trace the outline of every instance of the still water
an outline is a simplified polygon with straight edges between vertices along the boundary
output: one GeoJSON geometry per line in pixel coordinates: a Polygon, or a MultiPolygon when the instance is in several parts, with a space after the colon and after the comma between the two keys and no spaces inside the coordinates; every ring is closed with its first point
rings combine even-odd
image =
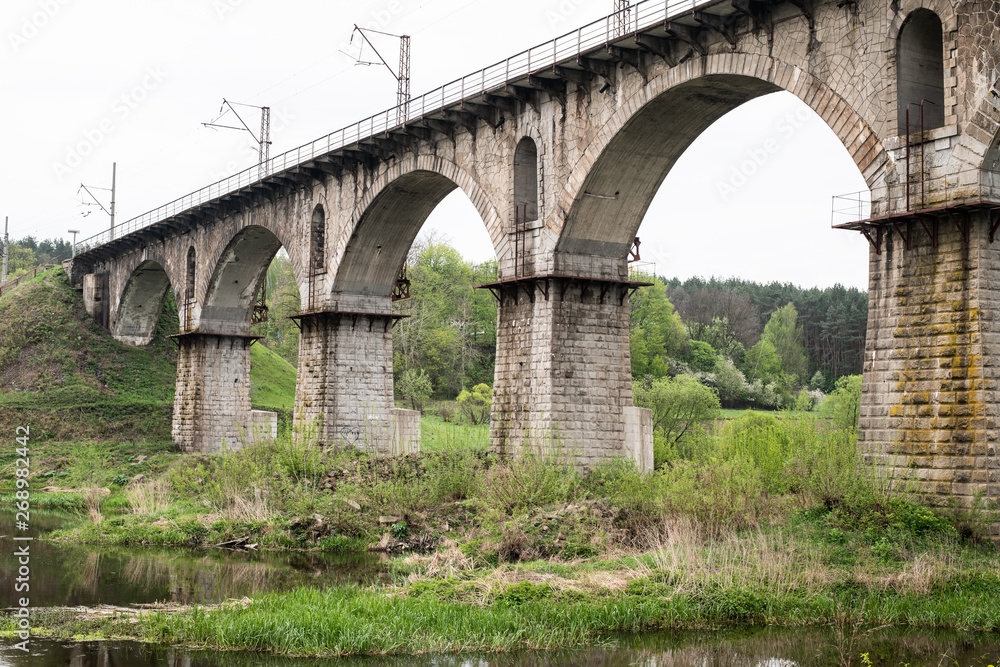
{"type": "Polygon", "coordinates": [[[249,653],[190,651],[124,642],[48,642],[33,640],[31,655],[18,655],[8,646],[0,647],[0,666],[75,667],[371,667],[382,664],[391,667],[564,667],[577,666],[628,667],[778,667],[843,665],[862,666],[861,653],[867,652],[873,665],[898,667],[937,666],[979,667],[997,663],[1000,656],[1000,635],[904,630],[882,631],[852,640],[828,628],[806,630],[765,628],[753,630],[716,632],[655,633],[613,638],[614,648],[482,655],[469,654],[457,655],[389,656],[362,658],[299,659],[249,653]]]}
{"type": "MultiPolygon", "coordinates": [[[[240,552],[219,549],[197,550],[143,547],[131,548],[69,544],[37,539],[30,543],[30,599],[32,607],[111,604],[116,605],[161,602],[184,604],[216,602],[305,585],[321,586],[350,583],[370,583],[384,572],[380,558],[368,555],[331,555],[312,553],[240,552]]],[[[76,520],[74,516],[32,512],[29,532],[16,531],[18,535],[38,535],[50,532],[76,520]]],[[[4,557],[0,564],[0,607],[12,606],[15,592],[14,580],[18,565],[14,558],[4,557]]],[[[10,553],[13,549],[13,515],[3,513],[0,519],[0,550],[10,553]]]]}

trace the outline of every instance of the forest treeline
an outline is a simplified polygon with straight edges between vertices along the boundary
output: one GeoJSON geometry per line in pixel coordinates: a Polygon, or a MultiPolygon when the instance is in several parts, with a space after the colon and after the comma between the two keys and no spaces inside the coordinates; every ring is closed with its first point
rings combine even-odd
{"type": "MultiPolygon", "coordinates": [[[[633,378],[650,385],[659,378],[689,375],[716,391],[723,406],[765,408],[802,407],[820,392],[830,393],[839,377],[861,373],[867,321],[867,293],[852,287],[803,288],[787,283],[762,284],[740,279],[671,279],[644,277],[655,284],[640,289],[632,296],[630,334],[633,378]]],[[[464,391],[494,382],[497,305],[491,293],[474,287],[496,279],[496,261],[473,265],[447,243],[433,237],[417,239],[406,260],[410,298],[395,302],[394,309],[405,316],[393,330],[394,374],[399,395],[419,407],[426,398],[454,399],[464,391]]],[[[286,318],[301,311],[299,293],[288,256],[281,250],[270,265],[265,282],[269,320],[254,326],[254,333],[263,337],[263,343],[295,365],[297,359],[299,333],[294,321],[286,318]]],[[[12,243],[10,265],[11,277],[71,253],[69,242],[28,238],[12,243]]]]}
{"type": "MultiPolygon", "coordinates": [[[[788,283],[761,284],[737,279],[690,279],[685,281],[646,277],[653,285],[639,289],[631,299],[630,335],[633,378],[650,384],[659,378],[690,375],[716,391],[723,406],[771,409],[811,405],[820,394],[830,392],[839,377],[861,373],[867,318],[867,293],[842,286],[804,289],[788,283]]],[[[446,243],[432,238],[415,242],[407,261],[410,299],[395,302],[395,311],[408,316],[396,325],[393,335],[395,382],[398,394],[419,409],[427,398],[452,399],[480,385],[492,385],[495,363],[497,306],[492,294],[475,286],[496,279],[496,261],[474,266],[446,243]]],[[[266,337],[264,343],[295,364],[299,332],[286,316],[298,313],[299,298],[288,258],[281,252],[268,271],[267,288],[272,318],[255,332],[266,337]]]]}
{"type": "Polygon", "coordinates": [[[674,279],[667,282],[667,296],[692,332],[694,338],[699,340],[714,318],[726,318],[737,340],[748,350],[758,338],[772,313],[790,302],[795,308],[802,331],[802,343],[809,365],[808,373],[810,378],[819,370],[825,378],[820,388],[830,391],[837,377],[861,373],[867,323],[868,299],[867,292],[837,284],[828,288],[801,288],[791,284],[775,282],[764,284],[733,278],[724,280],[692,278],[685,281],[674,279]]]}

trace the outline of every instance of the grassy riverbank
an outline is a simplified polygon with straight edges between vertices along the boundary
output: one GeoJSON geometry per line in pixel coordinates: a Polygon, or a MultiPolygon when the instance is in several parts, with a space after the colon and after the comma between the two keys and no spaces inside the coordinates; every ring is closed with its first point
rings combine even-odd
{"type": "Polygon", "coordinates": [[[120,637],[228,649],[260,650],[299,655],[414,653],[430,651],[502,651],[526,648],[580,647],[608,642],[608,633],[672,628],[718,628],[736,624],[833,625],[843,633],[863,635],[869,627],[891,624],[1000,631],[999,584],[995,556],[937,545],[923,550],[908,566],[877,565],[873,571],[842,569],[826,562],[814,518],[804,517],[805,524],[759,530],[709,542],[679,526],[675,538],[644,554],[561,563],[539,561],[491,568],[475,567],[459,554],[418,557],[400,563],[397,584],[383,588],[341,587],[323,590],[309,588],[261,596],[251,604],[104,618],[55,613],[43,614],[34,621],[41,633],[62,636],[120,637]],[[802,528],[806,537],[793,536],[802,528]]]}
{"type": "MultiPolygon", "coordinates": [[[[736,623],[790,625],[837,624],[845,628],[890,624],[1000,631],[1000,553],[986,538],[990,509],[929,508],[908,492],[906,480],[882,478],[856,455],[853,434],[835,431],[823,420],[748,414],[728,423],[717,436],[700,438],[655,473],[643,476],[625,461],[609,462],[585,473],[565,463],[559,452],[504,461],[489,456],[477,434],[450,434],[438,424],[435,453],[379,459],[356,450],[320,450],[304,439],[287,438],[216,457],[153,452],[136,466],[137,450],[111,449],[105,465],[90,466],[96,478],[118,477],[111,494],[89,499],[89,521],[56,537],[79,542],[208,546],[234,540],[264,548],[389,551],[400,556],[391,562],[392,583],[370,588],[305,589],[261,596],[250,605],[141,616],[138,622],[48,614],[35,626],[58,636],[89,634],[303,654],[387,653],[438,650],[499,650],[589,645],[619,630],[719,627],[736,623]]],[[[43,480],[56,464],[72,479],[82,479],[92,446],[59,454],[38,444],[33,472],[43,480]]]]}
{"type": "MultiPolygon", "coordinates": [[[[33,442],[57,443],[91,441],[122,443],[169,443],[176,369],[176,345],[167,337],[178,332],[178,317],[170,295],[151,344],[141,349],[130,347],[108,335],[85,313],[81,299],[71,286],[62,267],[56,267],[25,282],[0,297],[0,432],[13,433],[16,427],[30,425],[33,442]]],[[[295,368],[272,351],[258,344],[251,349],[251,402],[254,407],[289,414],[294,400],[295,368]]]]}

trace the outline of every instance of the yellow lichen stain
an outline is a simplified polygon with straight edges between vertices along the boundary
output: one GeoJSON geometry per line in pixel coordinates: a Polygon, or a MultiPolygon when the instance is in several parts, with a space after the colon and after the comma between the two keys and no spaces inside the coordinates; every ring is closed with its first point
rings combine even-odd
{"type": "MultiPolygon", "coordinates": [[[[894,334],[900,354],[894,356],[903,363],[890,377],[894,391],[893,402],[888,409],[896,435],[888,453],[901,456],[893,466],[898,466],[905,460],[907,466],[932,469],[937,458],[974,446],[980,435],[986,407],[981,404],[985,383],[982,372],[982,359],[979,353],[981,312],[979,308],[970,307],[968,293],[969,270],[965,266],[956,270],[956,262],[945,262],[938,258],[926,271],[914,273],[907,282],[918,280],[931,288],[925,294],[918,294],[909,289],[896,289],[896,295],[901,302],[903,293],[921,300],[920,306],[909,299],[904,313],[897,319],[894,334]],[[927,281],[927,273],[934,275],[927,281]]],[[[944,478],[926,479],[921,484],[925,492],[934,492],[937,487],[948,487],[969,470],[949,468],[944,478]]]]}

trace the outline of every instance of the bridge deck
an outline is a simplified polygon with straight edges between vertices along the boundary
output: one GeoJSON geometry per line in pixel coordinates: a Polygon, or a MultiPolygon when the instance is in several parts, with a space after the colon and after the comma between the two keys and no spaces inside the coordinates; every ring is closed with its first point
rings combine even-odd
{"type": "MultiPolygon", "coordinates": [[[[517,101],[514,85],[558,94],[567,81],[576,81],[620,63],[629,63],[639,51],[670,57],[662,49],[667,39],[691,40],[691,30],[701,26],[723,31],[723,19],[740,10],[746,3],[735,0],[731,4],[725,0],[645,0],[630,7],[461,78],[414,99],[269,159],[262,170],[259,164],[126,221],[78,243],[78,255],[84,255],[118,239],[155,226],[171,228],[165,221],[246,191],[265,186],[269,182],[300,181],[338,161],[386,157],[394,144],[405,146],[411,137],[426,133],[435,122],[468,125],[517,101]]],[[[692,49],[701,48],[692,40],[692,49]]]]}

